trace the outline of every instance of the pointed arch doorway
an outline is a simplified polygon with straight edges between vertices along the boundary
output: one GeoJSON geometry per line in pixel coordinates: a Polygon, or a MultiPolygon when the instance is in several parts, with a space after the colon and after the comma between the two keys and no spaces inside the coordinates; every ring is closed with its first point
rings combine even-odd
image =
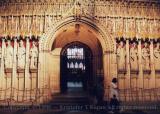
{"type": "Polygon", "coordinates": [[[64,95],[63,93],[68,93],[68,92],[72,94],[70,95],[77,95],[77,91],[81,94],[82,92],[82,95],[96,95],[96,90],[95,92],[96,87],[102,86],[103,91],[104,87],[103,80],[104,82],[103,51],[102,44],[99,39],[99,34],[87,25],[80,23],[77,28],[77,24],[74,23],[68,24],[57,31],[56,33],[54,42],[52,44],[52,50],[55,51],[55,59],[57,56],[57,58],[60,63],[61,64],[57,64],[59,69],[59,70],[54,71],[57,72],[58,76],[55,75],[54,81],[57,77],[56,83],[52,83],[55,85],[53,90],[57,90],[57,93],[64,95]],[[78,56],[83,56],[81,57],[85,59],[77,59],[78,56]],[[60,51],[56,52],[56,49],[60,49],[60,51]],[[74,54],[76,53],[81,53],[79,54],[74,54]],[[80,50],[82,51],[77,51],[80,50]],[[76,92],[73,94],[72,93],[76,92]]]}
{"type": "Polygon", "coordinates": [[[86,45],[80,42],[76,41],[70,43],[65,46],[64,47],[61,52],[61,68],[60,81],[61,93],[70,92],[84,92],[89,91],[90,86],[93,86],[93,74],[92,76],[93,70],[93,61],[92,63],[93,55],[91,49],[86,45]]]}
{"type": "MultiPolygon", "coordinates": [[[[75,20],[75,17],[71,16],[53,25],[50,29],[41,39],[40,45],[40,49],[43,50],[41,55],[45,55],[39,60],[45,60],[47,55],[48,59],[47,57],[48,64],[46,61],[42,61],[41,68],[42,69],[40,72],[41,75],[39,79],[39,83],[40,87],[44,87],[44,83],[45,84],[50,86],[52,95],[55,95],[61,93],[61,63],[61,50],[63,50],[66,45],[72,42],[78,41],[83,43],[87,45],[92,51],[93,57],[92,66],[93,64],[92,74],[94,78],[94,86],[91,88],[94,88],[96,84],[96,86],[101,85],[105,87],[101,88],[105,91],[105,94],[108,93],[108,89],[103,89],[109,84],[108,82],[110,79],[110,73],[111,75],[110,68],[111,68],[110,64],[110,53],[112,53],[114,48],[114,45],[113,36],[106,31],[105,27],[95,23],[93,20],[87,17],[81,17],[79,21],[75,20]],[[48,80],[48,78],[45,79],[46,74],[50,75],[48,80]],[[78,31],[76,25],[79,24],[79,28],[78,31]],[[48,69],[47,69],[49,64],[49,66],[52,66],[48,69]]],[[[106,99],[109,98],[107,97],[109,96],[102,97],[106,99]]]]}

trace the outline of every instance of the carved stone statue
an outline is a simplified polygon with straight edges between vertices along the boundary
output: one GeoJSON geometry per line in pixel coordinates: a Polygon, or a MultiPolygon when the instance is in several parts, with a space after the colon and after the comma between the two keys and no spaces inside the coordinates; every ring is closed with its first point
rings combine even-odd
{"type": "Polygon", "coordinates": [[[8,46],[6,47],[5,54],[5,68],[12,68],[13,62],[13,48],[11,44],[10,40],[7,41],[8,46]]]}
{"type": "Polygon", "coordinates": [[[145,41],[144,46],[144,48],[142,50],[142,58],[143,70],[150,70],[150,52],[148,46],[148,45],[145,41]]]}
{"type": "Polygon", "coordinates": [[[160,44],[158,43],[157,42],[156,48],[154,50],[154,58],[155,68],[156,70],[160,70],[160,44]]]}
{"type": "Polygon", "coordinates": [[[32,69],[33,68],[37,68],[38,58],[38,49],[34,41],[33,44],[33,45],[30,51],[30,68],[32,69]]]}
{"type": "Polygon", "coordinates": [[[26,52],[22,39],[19,43],[17,56],[18,58],[18,68],[23,69],[24,69],[25,65],[25,54],[26,52]]]}
{"type": "Polygon", "coordinates": [[[130,50],[130,60],[131,70],[138,70],[138,50],[136,46],[136,44],[134,41],[133,45],[130,50]]]}
{"type": "Polygon", "coordinates": [[[118,66],[118,70],[125,70],[126,62],[126,54],[124,45],[123,41],[121,41],[119,46],[117,50],[117,58],[118,66]]]}

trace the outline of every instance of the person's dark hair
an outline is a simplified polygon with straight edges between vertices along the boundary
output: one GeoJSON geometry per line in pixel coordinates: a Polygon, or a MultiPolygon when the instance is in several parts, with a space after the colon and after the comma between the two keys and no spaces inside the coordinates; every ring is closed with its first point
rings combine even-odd
{"type": "Polygon", "coordinates": [[[117,83],[117,78],[113,78],[112,81],[113,83],[117,83]]]}
{"type": "Polygon", "coordinates": [[[113,98],[116,98],[116,95],[113,95],[113,98]]]}

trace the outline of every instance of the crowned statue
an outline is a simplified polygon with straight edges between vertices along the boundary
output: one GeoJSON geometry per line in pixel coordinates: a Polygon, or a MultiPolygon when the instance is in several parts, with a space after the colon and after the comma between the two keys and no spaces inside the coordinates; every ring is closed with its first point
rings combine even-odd
{"type": "Polygon", "coordinates": [[[154,49],[154,60],[155,66],[155,70],[160,70],[160,44],[158,43],[157,43],[155,48],[154,49]]]}
{"type": "Polygon", "coordinates": [[[5,51],[5,68],[12,68],[13,62],[13,48],[11,44],[11,41],[9,40],[8,39],[7,44],[8,44],[5,51]]]}
{"type": "Polygon", "coordinates": [[[133,44],[130,50],[130,60],[131,70],[135,70],[133,71],[138,70],[138,50],[135,42],[133,42],[133,44]]]}
{"type": "Polygon", "coordinates": [[[150,70],[150,52],[148,47],[148,43],[146,42],[145,41],[144,46],[142,49],[142,59],[143,69],[146,70],[150,70]]]}
{"type": "Polygon", "coordinates": [[[34,41],[31,49],[30,52],[30,68],[32,69],[37,68],[38,58],[38,49],[35,42],[34,41]]]}
{"type": "Polygon", "coordinates": [[[126,62],[126,53],[123,41],[121,41],[120,44],[117,49],[117,58],[118,66],[118,70],[125,70],[126,62]]]}
{"type": "Polygon", "coordinates": [[[26,52],[23,41],[21,40],[19,43],[17,56],[18,58],[18,68],[23,69],[24,69],[25,65],[25,56],[26,52]]]}

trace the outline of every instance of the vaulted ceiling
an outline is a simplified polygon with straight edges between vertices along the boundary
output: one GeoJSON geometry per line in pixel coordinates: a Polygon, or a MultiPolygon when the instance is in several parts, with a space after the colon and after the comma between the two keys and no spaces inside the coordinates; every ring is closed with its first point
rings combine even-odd
{"type": "Polygon", "coordinates": [[[73,25],[68,25],[57,32],[55,38],[56,40],[54,42],[53,48],[61,48],[68,44],[69,43],[76,41],[82,42],[90,47],[90,48],[95,55],[97,55],[101,52],[98,51],[99,46],[100,48],[100,43],[96,35],[94,34],[96,34],[95,31],[92,30],[88,27],[84,25],[79,25],[78,31],[77,28],[73,25]]]}

